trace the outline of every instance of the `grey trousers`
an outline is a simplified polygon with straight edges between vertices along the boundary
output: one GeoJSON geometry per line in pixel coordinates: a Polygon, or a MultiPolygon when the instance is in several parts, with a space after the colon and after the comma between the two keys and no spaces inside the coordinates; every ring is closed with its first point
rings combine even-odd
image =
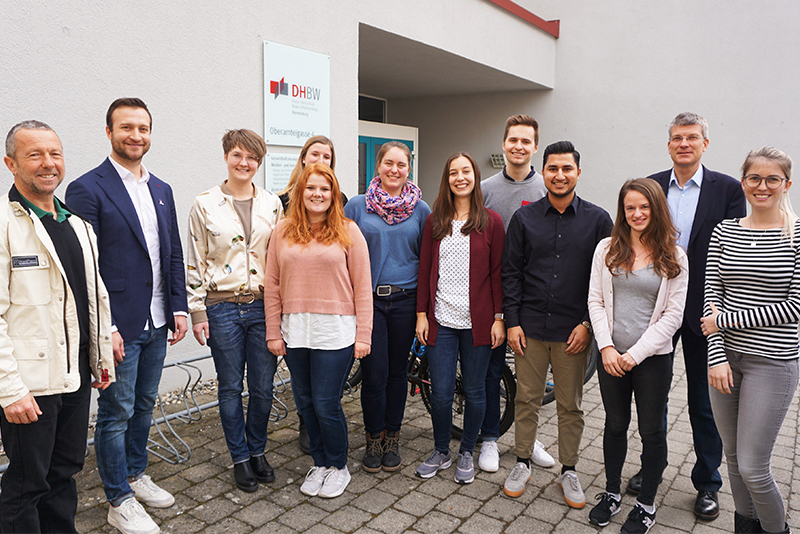
{"type": "Polygon", "coordinates": [[[785,524],[786,514],[784,501],[772,474],[770,464],[772,453],[778,434],[793,398],[798,382],[798,360],[778,360],[726,350],[727,357],[733,373],[734,385],[731,389],[731,394],[723,394],[710,387],[710,395],[715,421],[722,440],[727,463],[729,480],[736,511],[743,516],[759,519],[765,532],[783,532],[785,524]]]}

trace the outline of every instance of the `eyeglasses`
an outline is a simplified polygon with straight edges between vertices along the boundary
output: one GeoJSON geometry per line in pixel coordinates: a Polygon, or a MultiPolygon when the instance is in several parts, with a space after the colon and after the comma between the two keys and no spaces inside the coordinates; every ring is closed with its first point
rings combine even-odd
{"type": "Polygon", "coordinates": [[[763,180],[769,189],[775,189],[779,188],[783,181],[789,181],[786,178],[773,175],[767,177],[763,177],[759,175],[753,174],[744,177],[743,182],[749,187],[755,188],[760,186],[763,180]]]}
{"type": "Polygon", "coordinates": [[[670,142],[675,143],[682,143],[684,139],[689,143],[694,143],[703,140],[701,136],[695,134],[686,136],[675,135],[670,138],[670,142]]]}

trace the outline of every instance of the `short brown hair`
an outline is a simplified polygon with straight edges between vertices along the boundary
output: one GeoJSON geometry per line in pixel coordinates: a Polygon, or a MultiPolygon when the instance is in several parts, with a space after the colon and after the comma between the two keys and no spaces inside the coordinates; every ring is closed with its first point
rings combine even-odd
{"type": "Polygon", "coordinates": [[[538,146],[539,136],[539,126],[537,121],[531,116],[522,114],[518,114],[509,117],[506,121],[503,142],[507,139],[510,128],[518,125],[531,126],[534,130],[534,142],[535,146],[538,146]]]}
{"type": "Polygon", "coordinates": [[[266,152],[267,147],[263,138],[253,131],[248,129],[239,129],[235,130],[227,130],[222,139],[223,149],[225,156],[232,150],[237,147],[241,149],[249,151],[255,155],[260,165],[266,152]]]}
{"type": "Polygon", "coordinates": [[[150,127],[152,130],[152,116],[146,105],[141,99],[133,97],[123,97],[112,102],[108,109],[106,116],[106,123],[109,130],[113,130],[112,114],[118,107],[126,107],[141,108],[145,110],[150,118],[150,127]]]}

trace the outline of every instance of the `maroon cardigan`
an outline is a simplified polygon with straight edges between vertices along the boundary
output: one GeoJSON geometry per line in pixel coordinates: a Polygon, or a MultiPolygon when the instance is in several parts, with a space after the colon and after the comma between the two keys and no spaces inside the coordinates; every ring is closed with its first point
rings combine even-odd
{"type": "MultiPolygon", "coordinates": [[[[473,346],[491,345],[491,328],[495,319],[494,315],[502,312],[501,263],[505,233],[502,219],[498,213],[487,208],[489,217],[487,226],[481,234],[473,230],[470,234],[470,263],[469,268],[470,280],[469,297],[473,339],[473,346]]],[[[427,312],[429,324],[428,344],[434,346],[439,326],[434,313],[439,271],[439,249],[441,240],[434,240],[432,236],[432,226],[433,214],[426,221],[421,242],[419,276],[417,292],[417,312],[427,312]]]]}

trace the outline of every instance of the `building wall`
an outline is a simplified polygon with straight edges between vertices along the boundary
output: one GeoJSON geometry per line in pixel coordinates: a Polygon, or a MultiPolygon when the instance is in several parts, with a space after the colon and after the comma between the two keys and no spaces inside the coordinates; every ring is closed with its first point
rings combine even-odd
{"type": "MultiPolygon", "coordinates": [[[[544,19],[561,19],[561,34],[556,43],[556,72],[553,90],[521,93],[501,93],[456,97],[395,100],[389,102],[389,121],[415,125],[420,128],[420,176],[427,198],[436,193],[444,161],[454,150],[471,150],[481,166],[484,176],[490,175],[488,154],[499,151],[505,117],[515,113],[530,113],[540,122],[540,150],[533,160],[538,170],[545,145],[563,139],[573,140],[581,154],[583,171],[577,192],[614,213],[619,186],[627,178],[643,176],[671,167],[666,147],[668,123],[681,111],[695,111],[709,121],[710,145],[702,161],[707,167],[736,176],[747,152],[766,144],[777,146],[800,162],[800,109],[795,104],[800,75],[800,35],[796,32],[800,19],[798,3],[784,0],[767,3],[746,1],[602,2],[527,0],[518,2],[544,19]]],[[[504,39],[503,52],[524,62],[525,51],[504,39]]],[[[792,190],[793,203],[800,208],[800,187],[792,190]]]]}

